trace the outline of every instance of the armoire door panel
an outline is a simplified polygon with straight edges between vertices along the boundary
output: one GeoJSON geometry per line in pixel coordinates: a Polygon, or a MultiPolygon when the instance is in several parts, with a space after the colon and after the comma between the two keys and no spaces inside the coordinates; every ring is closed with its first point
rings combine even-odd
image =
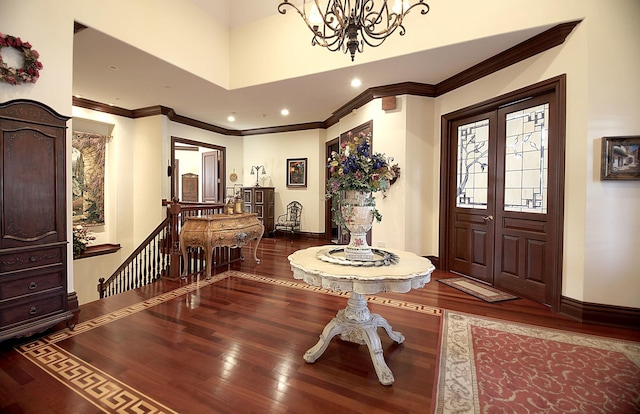
{"type": "Polygon", "coordinates": [[[63,189],[57,187],[56,176],[50,172],[57,170],[56,159],[57,150],[55,137],[32,129],[22,129],[15,131],[7,131],[3,132],[2,153],[3,176],[2,189],[2,209],[3,215],[2,240],[14,240],[18,242],[57,241],[60,224],[58,222],[59,194],[63,189]]]}

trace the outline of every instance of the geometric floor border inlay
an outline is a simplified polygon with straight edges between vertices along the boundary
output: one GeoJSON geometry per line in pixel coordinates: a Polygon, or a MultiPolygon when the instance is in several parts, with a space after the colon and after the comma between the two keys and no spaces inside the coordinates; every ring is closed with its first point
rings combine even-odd
{"type": "MultiPolygon", "coordinates": [[[[99,317],[77,324],[73,331],[65,329],[15,347],[16,351],[53,377],[104,412],[164,414],[176,412],[88,363],[56,345],[56,343],[142,311],[231,277],[313,292],[337,296],[349,297],[350,292],[337,292],[300,282],[278,279],[235,271],[228,271],[214,276],[209,280],[200,280],[99,317]]],[[[414,303],[371,295],[366,297],[367,302],[436,316],[442,316],[442,309],[414,303]]]]}

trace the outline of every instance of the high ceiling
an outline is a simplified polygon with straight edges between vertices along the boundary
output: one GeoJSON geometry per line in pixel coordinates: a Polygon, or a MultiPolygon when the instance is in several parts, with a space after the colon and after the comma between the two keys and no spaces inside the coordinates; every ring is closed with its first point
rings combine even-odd
{"type": "MultiPolygon", "coordinates": [[[[330,117],[332,113],[368,88],[409,81],[430,84],[436,84],[463,70],[540,33],[549,27],[538,27],[533,29],[523,30],[365,64],[352,64],[345,54],[345,68],[306,76],[239,89],[227,90],[118,40],[91,28],[78,32],[74,38],[74,59],[73,94],[86,99],[131,110],[160,105],[174,109],[177,114],[200,121],[230,129],[242,130],[323,121],[330,117]],[[356,89],[348,86],[354,75],[362,80],[362,85],[356,89]],[[286,117],[280,116],[280,110],[286,107],[291,113],[286,117]],[[227,121],[227,117],[234,112],[236,122],[227,121]]],[[[236,27],[277,13],[278,0],[190,0],[225,26],[236,27]]]]}

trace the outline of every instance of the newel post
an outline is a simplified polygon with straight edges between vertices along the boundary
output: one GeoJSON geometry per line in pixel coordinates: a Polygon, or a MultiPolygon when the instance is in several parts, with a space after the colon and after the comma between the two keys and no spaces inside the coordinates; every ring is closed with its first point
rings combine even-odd
{"type": "Polygon", "coordinates": [[[178,199],[174,197],[167,209],[167,213],[169,218],[169,227],[170,225],[169,233],[167,238],[169,243],[168,247],[170,256],[169,273],[168,277],[171,279],[179,279],[181,274],[181,253],[179,243],[179,224],[181,208],[178,199]]]}

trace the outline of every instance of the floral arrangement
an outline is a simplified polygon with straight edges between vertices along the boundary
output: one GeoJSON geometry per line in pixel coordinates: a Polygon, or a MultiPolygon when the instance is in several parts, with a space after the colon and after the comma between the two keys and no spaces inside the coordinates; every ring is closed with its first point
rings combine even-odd
{"type": "MultiPolygon", "coordinates": [[[[328,161],[330,176],[328,180],[326,198],[332,198],[332,210],[334,214],[334,221],[339,225],[344,225],[344,220],[340,212],[340,202],[344,191],[352,190],[366,192],[385,192],[395,180],[399,177],[400,169],[397,164],[391,165],[394,159],[381,153],[371,154],[370,142],[372,135],[361,132],[356,137],[349,133],[347,139],[341,143],[339,152],[333,151],[328,161]]],[[[378,210],[374,208],[374,218],[379,222],[382,217],[378,210]]]]}
{"type": "Polygon", "coordinates": [[[90,233],[88,229],[80,225],[73,226],[73,255],[75,259],[77,257],[84,252],[91,241],[95,240],[95,236],[90,233]]]}
{"type": "Polygon", "coordinates": [[[42,63],[38,61],[39,53],[27,42],[23,42],[20,38],[0,33],[0,51],[5,47],[11,47],[21,52],[24,58],[24,63],[22,68],[14,68],[7,65],[2,59],[2,55],[0,53],[0,81],[15,85],[23,83],[35,83],[39,77],[39,72],[43,67],[42,63]]]}

